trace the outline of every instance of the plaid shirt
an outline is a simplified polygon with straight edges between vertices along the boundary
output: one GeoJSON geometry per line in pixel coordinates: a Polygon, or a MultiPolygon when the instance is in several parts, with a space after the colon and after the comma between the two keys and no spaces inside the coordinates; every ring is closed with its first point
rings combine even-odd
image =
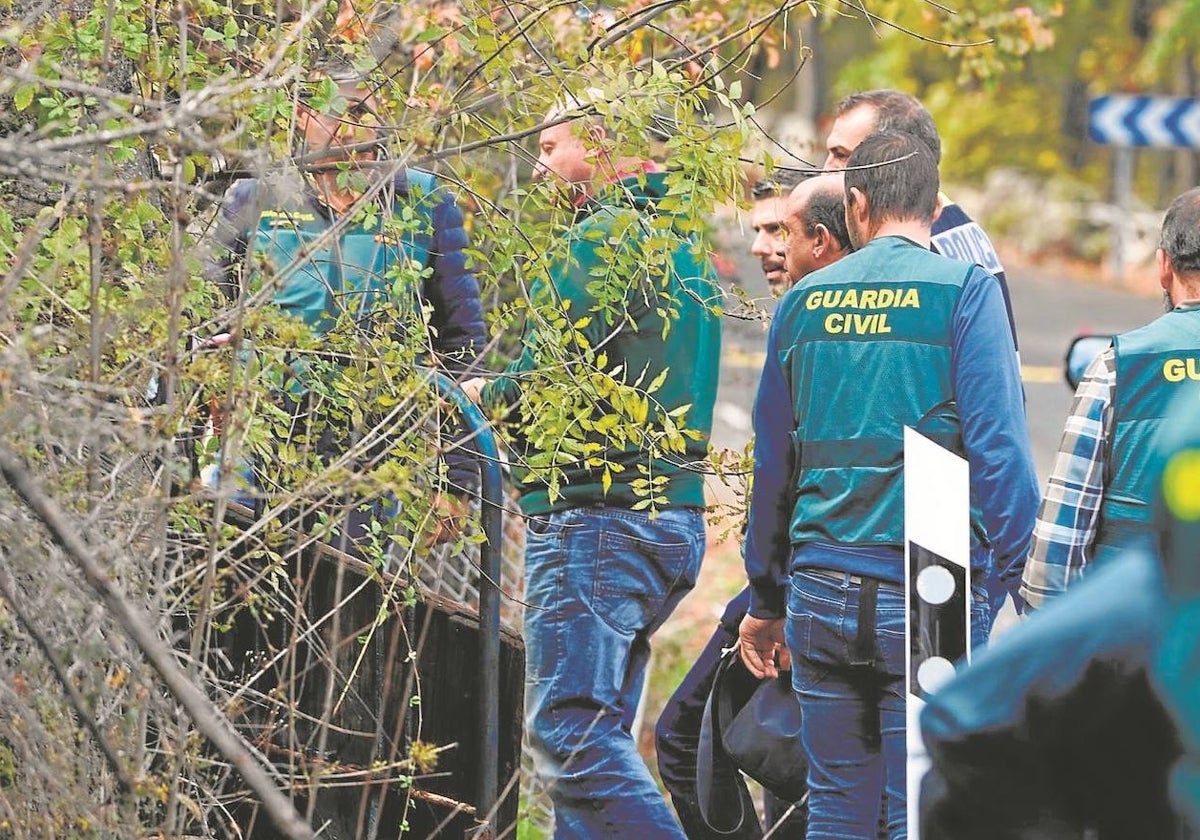
{"type": "Polygon", "coordinates": [[[1020,592],[1032,609],[1042,606],[1046,600],[1061,593],[1082,575],[1090,562],[1104,488],[1104,478],[1116,383],[1115,351],[1110,347],[1091,362],[1077,390],[1034,527],[1029,556],[1024,569],[1020,592]]]}

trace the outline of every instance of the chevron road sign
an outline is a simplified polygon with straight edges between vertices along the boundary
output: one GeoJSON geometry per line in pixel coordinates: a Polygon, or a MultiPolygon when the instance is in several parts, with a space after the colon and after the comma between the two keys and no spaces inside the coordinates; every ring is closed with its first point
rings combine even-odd
{"type": "Polygon", "coordinates": [[[1093,98],[1089,104],[1089,137],[1097,143],[1130,147],[1189,148],[1200,147],[1200,99],[1126,95],[1107,95],[1093,98]]]}

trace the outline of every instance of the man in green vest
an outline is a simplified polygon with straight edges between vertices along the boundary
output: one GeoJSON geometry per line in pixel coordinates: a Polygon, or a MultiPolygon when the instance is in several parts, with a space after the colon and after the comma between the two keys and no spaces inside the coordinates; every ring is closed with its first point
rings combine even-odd
{"type": "Polygon", "coordinates": [[[846,221],[855,252],[807,277],[783,297],[769,332],[766,359],[754,408],[755,470],[745,554],[752,604],[740,631],[742,659],[757,677],[773,677],[791,661],[793,683],[804,711],[801,736],[810,762],[808,838],[876,838],[882,794],[890,839],[906,838],[905,627],[903,501],[903,435],[908,426],[968,460],[972,509],[972,631],[986,629],[991,557],[1004,569],[1024,556],[1037,502],[1037,488],[1016,358],[999,281],[983,269],[929,251],[939,185],[936,157],[928,145],[910,134],[884,130],[864,138],[850,157],[845,176],[846,221]]]}
{"type": "MultiPolygon", "coordinates": [[[[392,435],[346,406],[329,401],[313,384],[344,359],[324,359],[321,351],[336,339],[360,348],[372,335],[413,346],[414,361],[437,364],[453,375],[463,375],[487,342],[479,286],[465,254],[469,246],[462,213],[453,197],[432,174],[388,162],[381,103],[366,79],[350,65],[332,62],[314,69],[297,99],[295,159],[262,177],[236,180],[222,202],[203,275],[228,298],[231,329],[208,342],[214,347],[238,338],[246,309],[264,301],[310,328],[309,336],[322,340],[312,351],[292,353],[279,399],[293,422],[282,444],[302,451],[311,446],[326,464],[358,449],[358,464],[377,462],[392,435]]],[[[447,443],[446,480],[435,479],[434,513],[439,522],[427,536],[430,542],[452,538],[468,513],[468,502],[478,483],[478,470],[465,452],[447,443]]],[[[391,506],[376,494],[368,509],[356,493],[345,499],[337,545],[352,552],[372,538],[372,526],[391,506]]],[[[235,500],[253,504],[255,498],[284,489],[275,463],[265,457],[244,477],[256,492],[235,494],[235,500]]],[[[338,506],[331,499],[322,512],[332,515],[338,506]]]]}
{"type": "Polygon", "coordinates": [[[1151,501],[1151,476],[1149,468],[1154,441],[1168,403],[1184,384],[1200,379],[1200,187],[1179,195],[1166,211],[1156,258],[1167,313],[1147,325],[1115,337],[1111,347],[1094,359],[1079,384],[1034,529],[1029,557],[1024,570],[1021,591],[1030,608],[1038,608],[1079,579],[1093,562],[1102,561],[1110,552],[1145,536],[1151,501]]]}
{"type": "Polygon", "coordinates": [[[536,176],[554,187],[574,221],[549,253],[529,256],[530,299],[538,306],[526,323],[522,353],[497,379],[466,382],[463,389],[512,422],[522,509],[528,519],[525,556],[526,730],[538,775],[554,803],[555,838],[623,838],[684,840],[684,834],[639,753],[631,731],[648,662],[651,637],[695,583],[705,548],[704,473],[718,380],[720,346],[719,289],[703,243],[668,205],[680,196],[656,162],[614,153],[612,133],[575,103],[551,112],[540,135],[536,176]]]}

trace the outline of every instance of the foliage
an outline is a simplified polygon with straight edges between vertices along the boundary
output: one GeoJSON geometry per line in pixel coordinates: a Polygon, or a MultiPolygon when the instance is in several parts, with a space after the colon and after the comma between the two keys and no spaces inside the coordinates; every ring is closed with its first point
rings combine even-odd
{"type": "MultiPolygon", "coordinates": [[[[950,4],[952,41],[963,43],[991,34],[1000,50],[963,49],[962,73],[946,72],[946,49],[934,43],[919,43],[881,27],[873,50],[858,47],[867,24],[842,8],[837,10],[839,27],[827,29],[827,50],[847,57],[835,80],[835,95],[869,87],[890,86],[904,88],[926,102],[940,127],[945,147],[942,175],[950,183],[982,188],[997,169],[1011,169],[1054,192],[1079,197],[1073,207],[1108,200],[1112,149],[1088,141],[1088,102],[1092,97],[1113,93],[1140,93],[1190,97],[1200,93],[1194,0],[1121,0],[1117,2],[1013,2],[990,4],[950,4]],[[843,26],[849,15],[854,26],[843,26]]],[[[1194,185],[1197,163],[1192,152],[1152,150],[1138,154],[1137,193],[1146,205],[1162,207],[1178,192],[1194,185]]],[[[914,30],[933,10],[926,4],[894,4],[897,19],[914,30]]],[[[1089,221],[1084,213],[1073,225],[1065,219],[1068,236],[1057,245],[1069,249],[1086,238],[1089,221]]],[[[1001,196],[995,219],[1012,214],[1006,197],[1001,196]]],[[[1008,229],[996,224],[991,232],[1003,235],[1008,229]]]]}
{"type": "MultiPolygon", "coordinates": [[[[248,299],[233,306],[202,275],[217,201],[232,178],[269,173],[297,150],[296,102],[322,112],[341,108],[332,85],[308,81],[305,69],[328,55],[347,56],[374,79],[389,128],[389,163],[434,169],[469,208],[474,257],[502,357],[526,318],[555,325],[561,338],[547,358],[549,386],[530,407],[531,433],[593,458],[588,435],[640,448],[672,450],[694,434],[686,419],[652,411],[655,384],[611,363],[595,347],[578,352],[579,323],[566,323],[554,302],[528,299],[531,281],[562,253],[567,218],[545,189],[524,187],[531,142],[548,111],[571,93],[614,130],[613,155],[644,155],[653,143],[670,164],[674,224],[655,230],[651,249],[638,256],[614,246],[612,264],[646,259],[650,272],[681,239],[702,238],[712,210],[741,193],[741,150],[756,103],[744,99],[758,55],[777,61],[788,47],[781,28],[804,3],[630,3],[596,10],[574,3],[311,3],[304,0],[123,0],[22,3],[3,0],[0,45],[0,448],[13,489],[32,475],[35,489],[5,491],[0,516],[0,833],[15,837],[240,836],[270,803],[247,769],[256,768],[314,821],[320,794],[385,780],[404,800],[380,830],[401,833],[440,747],[422,739],[420,635],[405,623],[419,594],[413,582],[434,519],[451,414],[420,365],[432,362],[425,313],[401,292],[365,325],[346,316],[319,335],[269,306],[274,277],[250,270],[248,299]],[[344,546],[344,519],[363,505],[385,505],[396,512],[346,572],[320,578],[312,542],[344,546]],[[411,669],[402,708],[371,718],[368,687],[372,658],[411,669]],[[245,463],[263,465],[259,517],[227,519],[245,463]],[[181,667],[229,727],[212,728],[167,672],[181,667]],[[363,755],[328,750],[330,739],[351,730],[371,735],[363,755]],[[174,667],[154,658],[150,638],[171,642],[174,667]],[[283,405],[303,395],[311,408],[302,424],[283,405]],[[233,338],[221,347],[207,341],[223,331],[233,338]],[[217,736],[235,730],[237,751],[217,736]]],[[[949,37],[998,26],[1013,56],[1042,35],[1027,19],[1013,21],[976,14],[949,37]]],[[[357,211],[385,237],[400,237],[423,223],[410,213],[380,213],[369,201],[357,211]]],[[[745,470],[745,453],[721,453],[712,470],[729,482],[745,470]]],[[[621,288],[604,288],[596,318],[617,318],[621,288]]],[[[400,292],[420,282],[415,268],[399,267],[386,280],[400,292]]],[[[351,828],[386,816],[364,808],[347,816],[351,828]]],[[[906,4],[890,3],[874,13],[904,21],[906,4]]],[[[537,466],[553,486],[559,465],[551,458],[537,466]]],[[[641,485],[648,506],[658,503],[653,475],[641,485]]],[[[970,60],[969,72],[990,72],[990,59],[970,60]]],[[[948,25],[934,10],[925,31],[948,25]]]]}

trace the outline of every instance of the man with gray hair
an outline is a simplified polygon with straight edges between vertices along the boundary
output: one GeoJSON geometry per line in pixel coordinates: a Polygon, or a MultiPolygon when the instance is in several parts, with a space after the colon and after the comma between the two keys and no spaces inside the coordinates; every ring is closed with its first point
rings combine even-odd
{"type": "Polygon", "coordinates": [[[1156,260],[1167,313],[1147,325],[1115,337],[1111,346],[1092,361],[1078,387],[1036,521],[1030,551],[1020,591],[1032,609],[1067,590],[1096,561],[1146,534],[1151,494],[1149,465],[1154,447],[1152,443],[1169,399],[1187,381],[1200,379],[1200,187],[1177,196],[1165,214],[1156,260]]]}

